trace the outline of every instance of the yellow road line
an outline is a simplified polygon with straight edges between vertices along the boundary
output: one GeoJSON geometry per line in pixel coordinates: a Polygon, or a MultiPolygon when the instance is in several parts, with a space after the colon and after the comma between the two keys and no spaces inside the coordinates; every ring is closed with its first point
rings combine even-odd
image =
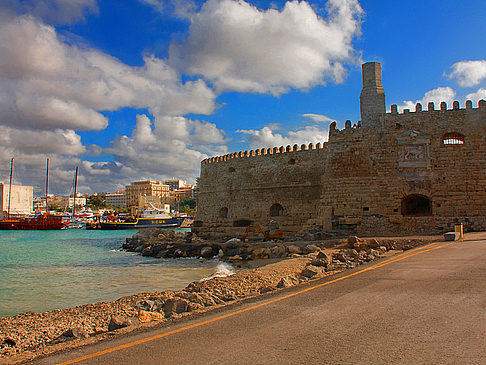
{"type": "Polygon", "coordinates": [[[353,273],[292,293],[276,298],[248,307],[231,312],[214,318],[199,322],[183,327],[166,332],[165,333],[142,339],[87,355],[60,363],[60,365],[64,365],[71,364],[86,360],[106,354],[135,346],[158,339],[162,338],[208,324],[230,317],[284,300],[313,290],[322,287],[332,284],[357,275],[403,260],[407,258],[448,246],[454,243],[453,241],[449,243],[436,242],[408,252],[403,253],[381,262],[369,267],[353,273]]]}

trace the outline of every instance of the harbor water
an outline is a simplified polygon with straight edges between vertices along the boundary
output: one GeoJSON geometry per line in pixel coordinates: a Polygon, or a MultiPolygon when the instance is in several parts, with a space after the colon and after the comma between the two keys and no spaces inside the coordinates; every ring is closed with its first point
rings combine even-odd
{"type": "Polygon", "coordinates": [[[139,254],[126,252],[120,249],[126,238],[138,232],[134,230],[109,231],[72,229],[53,231],[0,231],[0,317],[13,315],[25,312],[39,312],[72,307],[83,304],[114,300],[127,295],[143,292],[150,292],[184,288],[189,283],[229,269],[216,260],[180,259],[163,259],[143,257],[139,254]]]}

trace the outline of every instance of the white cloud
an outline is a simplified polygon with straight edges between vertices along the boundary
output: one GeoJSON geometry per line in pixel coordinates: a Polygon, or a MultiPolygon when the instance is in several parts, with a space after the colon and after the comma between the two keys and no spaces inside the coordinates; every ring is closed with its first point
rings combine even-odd
{"type": "Polygon", "coordinates": [[[36,194],[44,193],[45,185],[45,170],[46,158],[50,157],[50,192],[55,191],[60,194],[68,194],[72,180],[75,166],[80,164],[80,159],[76,156],[85,152],[86,148],[82,145],[80,136],[71,130],[39,131],[34,131],[23,129],[17,129],[4,126],[0,126],[0,176],[4,181],[8,180],[10,158],[15,157],[14,172],[14,181],[19,184],[34,185],[36,194]]]}
{"type": "Polygon", "coordinates": [[[277,147],[298,144],[307,144],[312,143],[314,144],[327,142],[328,138],[328,131],[315,126],[306,126],[305,128],[294,131],[290,131],[285,134],[275,132],[279,128],[274,124],[272,125],[268,125],[258,130],[237,130],[236,132],[244,134],[248,136],[246,139],[251,148],[262,148],[277,147]]]}
{"type": "Polygon", "coordinates": [[[162,12],[165,6],[165,1],[163,0],[141,0],[142,3],[145,3],[151,6],[157,10],[158,12],[162,12]]]}
{"type": "Polygon", "coordinates": [[[177,17],[184,19],[189,19],[195,14],[197,7],[193,1],[189,0],[141,0],[142,2],[147,4],[151,6],[158,12],[168,12],[175,15],[177,17]]]}
{"type": "Polygon", "coordinates": [[[300,115],[306,118],[308,118],[314,121],[315,122],[331,122],[335,120],[327,116],[320,114],[307,113],[300,115]]]}
{"type": "MultiPolygon", "coordinates": [[[[38,186],[44,170],[46,156],[52,158],[53,189],[64,195],[75,165],[80,165],[80,186],[89,191],[108,191],[114,184],[123,185],[142,177],[153,178],[180,176],[189,180],[198,174],[200,160],[214,152],[223,154],[226,150],[224,135],[214,124],[180,117],[188,113],[209,114],[214,111],[216,94],[203,80],[181,81],[181,76],[163,60],[147,55],[142,67],[131,67],[102,52],[64,43],[53,28],[30,16],[0,17],[0,128],[1,136],[0,165],[7,166],[11,156],[15,157],[24,183],[38,186]],[[84,146],[76,130],[102,130],[110,122],[100,111],[115,111],[126,107],[146,109],[155,117],[153,123],[146,115],[139,115],[135,120],[126,120],[128,124],[135,124],[131,137],[122,136],[113,141],[109,149],[103,150],[97,145],[84,146]],[[93,162],[81,160],[80,156],[98,156],[111,152],[116,161],[93,162]]],[[[8,170],[0,168],[1,177],[8,175],[8,170]]]]}
{"type": "Polygon", "coordinates": [[[452,72],[446,76],[450,79],[456,79],[458,83],[461,87],[471,87],[476,86],[486,78],[486,60],[466,60],[455,63],[451,66],[452,72]]]}
{"type": "Polygon", "coordinates": [[[486,89],[482,88],[479,88],[475,93],[471,93],[466,96],[466,100],[470,100],[477,105],[477,103],[481,100],[486,100],[486,89]]]}
{"type": "Polygon", "coordinates": [[[71,24],[85,20],[86,15],[90,14],[98,14],[99,10],[96,0],[8,0],[3,3],[4,9],[8,9],[19,14],[23,14],[27,13],[35,16],[50,24],[71,24]]]}
{"type": "Polygon", "coordinates": [[[247,92],[270,93],[277,95],[287,91],[291,88],[306,89],[330,80],[338,83],[343,82],[346,72],[344,64],[357,62],[356,53],[351,42],[355,36],[360,34],[361,17],[364,13],[357,0],[331,0],[327,2],[328,19],[320,18],[306,1],[295,1],[287,2],[281,11],[273,9],[262,11],[242,0],[208,0],[202,7],[200,12],[193,16],[187,40],[182,44],[172,44],[170,50],[170,62],[188,74],[201,75],[214,84],[218,91],[232,90],[247,92]]]}
{"type": "Polygon", "coordinates": [[[455,99],[456,93],[451,87],[439,87],[425,93],[424,97],[414,102],[412,101],[403,101],[402,105],[399,105],[398,108],[399,112],[403,112],[403,109],[410,109],[411,111],[415,111],[415,107],[417,103],[421,103],[423,110],[427,110],[429,102],[434,102],[435,109],[438,109],[440,107],[440,103],[444,101],[448,104],[448,108],[452,108],[452,104],[455,99]]]}
{"type": "Polygon", "coordinates": [[[111,153],[122,166],[137,172],[137,179],[143,177],[148,178],[158,176],[159,179],[175,176],[190,180],[199,173],[200,161],[210,155],[227,153],[227,148],[223,145],[225,141],[223,133],[212,123],[184,118],[179,116],[173,117],[164,116],[160,117],[155,117],[153,125],[147,116],[140,114],[137,118],[137,125],[131,136],[120,136],[112,142],[107,152],[111,153]]]}
{"type": "Polygon", "coordinates": [[[179,75],[162,60],[149,56],[145,57],[145,64],[141,67],[130,67],[110,56],[97,51],[66,45],[59,40],[54,28],[38,22],[26,16],[6,20],[0,23],[0,80],[3,84],[0,88],[0,117],[2,122],[14,126],[23,126],[35,129],[47,129],[64,128],[82,130],[99,130],[105,128],[108,121],[99,111],[104,110],[117,110],[123,107],[147,108],[152,112],[163,113],[167,115],[180,115],[188,113],[210,114],[214,109],[215,93],[201,80],[191,81],[182,84],[179,75]]]}
{"type": "Polygon", "coordinates": [[[9,151],[11,157],[21,152],[26,155],[43,154],[53,154],[76,155],[86,152],[86,148],[82,145],[80,136],[71,130],[39,131],[35,131],[22,129],[16,129],[4,126],[0,126],[0,138],[2,151],[9,151]]]}

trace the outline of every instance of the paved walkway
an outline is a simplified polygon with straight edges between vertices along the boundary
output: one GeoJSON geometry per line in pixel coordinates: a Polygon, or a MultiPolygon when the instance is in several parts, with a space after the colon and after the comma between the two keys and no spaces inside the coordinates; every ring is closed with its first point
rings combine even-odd
{"type": "Polygon", "coordinates": [[[334,277],[254,302],[231,307],[226,310],[174,326],[125,337],[43,359],[38,363],[49,364],[73,360],[81,364],[340,364],[360,363],[387,364],[393,363],[406,364],[485,364],[486,358],[486,234],[467,235],[465,241],[432,244],[379,262],[364,268],[360,267],[334,277]]]}

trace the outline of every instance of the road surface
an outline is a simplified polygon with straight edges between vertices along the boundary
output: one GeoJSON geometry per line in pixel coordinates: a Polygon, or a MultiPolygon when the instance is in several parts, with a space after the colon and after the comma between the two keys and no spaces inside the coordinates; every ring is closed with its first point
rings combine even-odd
{"type": "Polygon", "coordinates": [[[38,360],[38,364],[52,364],[66,362],[84,364],[352,364],[388,364],[392,363],[405,364],[486,364],[486,234],[476,235],[470,240],[448,243],[436,243],[366,266],[347,271],[339,275],[236,306],[175,325],[130,335],[38,360]]]}

